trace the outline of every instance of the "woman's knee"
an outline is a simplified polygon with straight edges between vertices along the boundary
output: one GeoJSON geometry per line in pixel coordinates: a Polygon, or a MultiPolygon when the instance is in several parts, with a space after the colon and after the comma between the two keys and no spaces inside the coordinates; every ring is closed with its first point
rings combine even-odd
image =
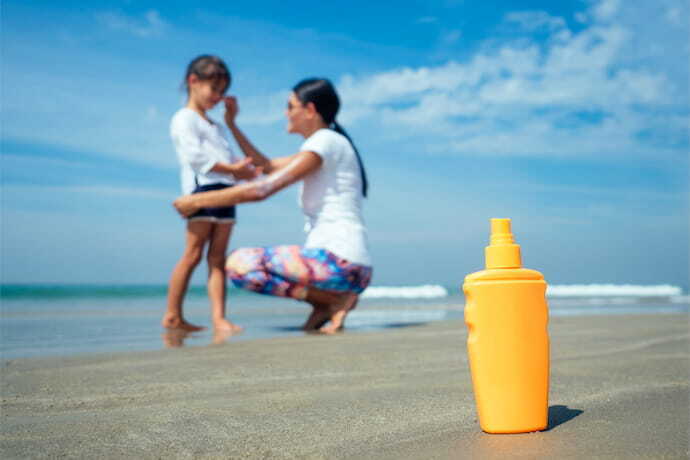
{"type": "Polygon", "coordinates": [[[227,259],[225,266],[226,275],[236,287],[253,291],[263,293],[270,281],[270,277],[265,269],[264,256],[265,251],[264,248],[239,248],[232,252],[227,259]]]}
{"type": "Polygon", "coordinates": [[[262,270],[255,270],[247,272],[239,273],[235,271],[226,269],[226,275],[235,287],[260,293],[265,293],[270,283],[270,278],[267,273],[262,270]]]}
{"type": "Polygon", "coordinates": [[[232,252],[226,260],[225,267],[227,275],[232,278],[240,278],[251,272],[259,270],[263,265],[264,248],[238,248],[232,252]]]}

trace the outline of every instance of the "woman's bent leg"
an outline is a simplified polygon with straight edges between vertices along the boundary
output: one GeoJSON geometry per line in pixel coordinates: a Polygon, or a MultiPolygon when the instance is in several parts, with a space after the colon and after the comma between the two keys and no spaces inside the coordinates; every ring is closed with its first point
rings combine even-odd
{"type": "Polygon", "coordinates": [[[215,330],[233,332],[231,333],[242,331],[241,327],[232,323],[225,318],[226,288],[226,284],[224,267],[225,257],[229,240],[234,224],[230,223],[220,223],[214,224],[212,229],[207,257],[208,261],[208,281],[207,285],[209,298],[211,302],[211,309],[213,325],[215,330]]]}
{"type": "Polygon", "coordinates": [[[305,330],[318,330],[323,333],[332,334],[343,329],[346,316],[349,312],[355,308],[359,299],[359,295],[354,292],[340,292],[326,291],[313,287],[309,287],[306,300],[313,305],[325,305],[325,308],[315,308],[304,327],[305,330]]]}
{"type": "Polygon", "coordinates": [[[245,248],[237,250],[229,257],[226,267],[228,275],[237,286],[260,293],[294,298],[307,301],[314,309],[304,325],[305,330],[319,330],[326,333],[332,333],[341,329],[346,315],[357,303],[359,293],[363,291],[371,280],[371,268],[349,263],[322,249],[310,249],[297,246],[279,246],[270,248],[245,248]],[[330,320],[331,324],[324,326],[330,320]]]}
{"type": "Polygon", "coordinates": [[[262,294],[293,298],[306,301],[312,305],[313,310],[302,328],[306,330],[316,330],[328,321],[330,317],[330,312],[327,301],[320,302],[313,299],[307,299],[307,286],[310,280],[310,269],[301,255],[302,248],[298,246],[277,246],[272,247],[242,248],[235,250],[228,259],[226,265],[226,274],[233,282],[235,286],[262,294]]]}
{"type": "Polygon", "coordinates": [[[193,325],[185,321],[183,317],[182,306],[184,298],[192,272],[200,261],[205,243],[210,235],[212,223],[201,221],[187,222],[186,239],[186,243],[183,255],[174,268],[169,282],[167,304],[167,310],[163,318],[162,323],[163,327],[170,328],[178,328],[190,331],[195,331],[202,330],[203,327],[193,325]]]}
{"type": "Polygon", "coordinates": [[[286,297],[302,300],[306,297],[306,287],[309,281],[309,269],[301,258],[299,246],[277,246],[273,247],[241,248],[234,251],[227,260],[226,267],[226,274],[233,282],[235,286],[262,294],[275,296],[286,297]]]}
{"type": "Polygon", "coordinates": [[[351,263],[325,250],[305,249],[304,254],[308,264],[312,266],[312,271],[315,275],[310,283],[306,299],[311,303],[328,304],[327,314],[316,309],[309,318],[314,322],[308,321],[308,326],[313,326],[323,333],[332,334],[342,329],[347,314],[356,307],[360,293],[364,291],[371,281],[372,273],[372,267],[351,263]],[[328,321],[322,321],[327,315],[328,321]]]}

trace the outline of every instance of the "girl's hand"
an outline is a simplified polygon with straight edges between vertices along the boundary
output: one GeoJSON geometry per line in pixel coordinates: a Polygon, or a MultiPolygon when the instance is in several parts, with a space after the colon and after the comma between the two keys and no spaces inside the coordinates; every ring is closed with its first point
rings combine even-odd
{"type": "Polygon", "coordinates": [[[236,97],[232,96],[224,97],[225,108],[225,112],[224,117],[226,124],[229,126],[234,125],[236,116],[239,112],[239,108],[236,97]]]}
{"type": "Polygon", "coordinates": [[[199,207],[194,204],[194,199],[192,195],[186,195],[176,199],[173,204],[179,214],[183,217],[187,217],[193,214],[199,210],[199,207]]]}
{"type": "Polygon", "coordinates": [[[245,180],[250,180],[255,178],[261,174],[262,168],[256,168],[252,163],[252,158],[247,157],[233,164],[233,176],[238,179],[245,180]]]}

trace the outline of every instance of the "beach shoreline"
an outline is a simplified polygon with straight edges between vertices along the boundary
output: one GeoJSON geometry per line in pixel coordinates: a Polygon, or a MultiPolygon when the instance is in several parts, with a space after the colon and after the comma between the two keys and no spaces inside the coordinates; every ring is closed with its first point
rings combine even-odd
{"type": "MultiPolygon", "coordinates": [[[[160,322],[165,300],[155,286],[132,291],[126,287],[58,287],[56,293],[46,288],[34,286],[20,289],[0,300],[0,361],[26,357],[82,355],[107,352],[132,352],[162,349],[180,342],[187,346],[205,347],[217,343],[219,338],[209,329],[182,337],[161,334],[160,322]]],[[[348,334],[381,331],[445,320],[463,319],[464,296],[458,291],[445,297],[397,299],[387,297],[387,293],[380,298],[364,299],[347,318],[348,334]]],[[[278,298],[240,291],[231,296],[227,311],[228,318],[245,328],[242,334],[222,339],[232,342],[281,337],[303,337],[301,327],[309,311],[307,304],[290,299],[278,298]]],[[[550,317],[590,315],[661,314],[688,313],[689,306],[687,296],[670,297],[590,298],[562,298],[548,299],[550,317]]],[[[208,299],[205,294],[191,296],[185,306],[187,320],[194,324],[209,326],[208,299]]]]}
{"type": "Polygon", "coordinates": [[[3,458],[44,458],[62,456],[81,458],[471,458],[512,457],[687,458],[689,401],[688,364],[688,314],[578,316],[552,318],[549,328],[552,354],[548,431],[522,435],[490,435],[482,433],[477,422],[466,352],[466,329],[461,320],[442,321],[375,332],[344,333],[333,337],[311,336],[233,341],[216,346],[179,348],[155,351],[103,353],[89,355],[5,360],[2,364],[2,427],[0,431],[0,452],[3,458]]]}

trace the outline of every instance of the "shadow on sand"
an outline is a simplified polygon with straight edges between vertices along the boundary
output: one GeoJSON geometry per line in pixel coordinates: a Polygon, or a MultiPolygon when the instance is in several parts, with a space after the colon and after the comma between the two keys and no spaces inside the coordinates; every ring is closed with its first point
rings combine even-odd
{"type": "Polygon", "coordinates": [[[545,431],[549,431],[558,426],[569,421],[574,418],[583,413],[583,410],[577,409],[571,409],[566,406],[562,405],[554,405],[549,407],[548,412],[548,425],[545,431]]]}
{"type": "MultiPolygon", "coordinates": [[[[426,322],[400,322],[396,323],[376,324],[375,325],[359,324],[351,326],[345,325],[344,331],[376,330],[391,329],[420,326],[426,324],[426,322]]],[[[285,332],[298,332],[303,331],[301,326],[278,326],[270,328],[273,330],[285,332]]]]}

